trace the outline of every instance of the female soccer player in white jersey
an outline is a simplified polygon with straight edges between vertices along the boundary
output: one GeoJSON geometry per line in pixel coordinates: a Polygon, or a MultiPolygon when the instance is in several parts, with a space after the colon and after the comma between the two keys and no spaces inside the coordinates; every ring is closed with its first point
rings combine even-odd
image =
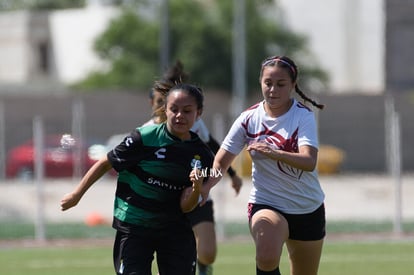
{"type": "MultiPolygon", "coordinates": [[[[256,275],[275,275],[280,274],[279,265],[283,247],[285,243],[289,254],[291,275],[317,275],[325,233],[324,195],[319,182],[316,170],[318,147],[317,129],[314,114],[310,109],[292,97],[293,90],[306,101],[321,109],[323,105],[318,104],[303,93],[297,85],[298,69],[294,62],[286,56],[273,56],[264,60],[261,66],[260,79],[263,100],[242,113],[233,124],[215,157],[213,169],[225,170],[246,145],[253,161],[252,176],[253,185],[248,203],[248,218],[250,231],[256,247],[256,275]]],[[[202,189],[203,202],[211,189],[220,179],[211,177],[202,189]]]]}

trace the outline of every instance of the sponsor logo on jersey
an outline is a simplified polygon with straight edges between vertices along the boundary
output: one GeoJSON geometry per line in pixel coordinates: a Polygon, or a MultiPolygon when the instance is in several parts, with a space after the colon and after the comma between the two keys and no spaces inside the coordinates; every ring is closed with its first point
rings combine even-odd
{"type": "Polygon", "coordinates": [[[164,188],[164,189],[173,190],[182,190],[186,188],[186,186],[185,185],[179,186],[174,185],[152,177],[147,178],[147,180],[148,184],[164,188]]]}
{"type": "Polygon", "coordinates": [[[192,160],[191,163],[191,167],[194,169],[200,169],[202,168],[201,157],[199,155],[195,155],[192,160]]]}
{"type": "Polygon", "coordinates": [[[125,143],[127,147],[131,146],[133,143],[133,138],[132,137],[128,137],[125,139],[125,143]]]}
{"type": "Polygon", "coordinates": [[[163,147],[159,149],[154,153],[158,159],[164,159],[166,158],[165,153],[167,151],[166,148],[163,147]]]}

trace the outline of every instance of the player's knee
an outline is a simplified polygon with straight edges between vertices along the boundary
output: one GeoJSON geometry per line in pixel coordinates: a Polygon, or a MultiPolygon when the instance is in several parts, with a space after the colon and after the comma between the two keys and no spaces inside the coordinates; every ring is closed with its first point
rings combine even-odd
{"type": "Polygon", "coordinates": [[[274,253],[270,253],[267,251],[262,251],[258,250],[256,254],[256,260],[257,266],[264,270],[271,270],[277,267],[278,267],[280,260],[280,255],[278,255],[274,253]]]}
{"type": "Polygon", "coordinates": [[[201,244],[197,247],[197,251],[198,259],[203,263],[207,265],[211,264],[215,261],[217,252],[217,248],[216,246],[211,244],[211,242],[208,246],[205,242],[204,245],[201,245],[201,244]]]}
{"type": "Polygon", "coordinates": [[[271,270],[277,267],[278,266],[278,262],[273,258],[266,257],[260,258],[257,257],[256,260],[257,266],[264,270],[271,270]]]}
{"type": "Polygon", "coordinates": [[[208,253],[199,253],[198,256],[199,261],[206,265],[208,265],[213,264],[216,258],[216,254],[215,252],[212,252],[208,253]]]}

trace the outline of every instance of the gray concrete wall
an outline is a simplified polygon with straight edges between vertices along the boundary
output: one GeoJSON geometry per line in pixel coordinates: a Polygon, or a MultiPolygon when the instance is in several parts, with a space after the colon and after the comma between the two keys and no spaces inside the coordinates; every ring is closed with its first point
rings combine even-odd
{"type": "MultiPolygon", "coordinates": [[[[79,96],[69,95],[39,96],[0,96],[0,101],[3,102],[5,118],[5,138],[6,150],[31,138],[33,117],[38,115],[43,117],[46,133],[64,133],[71,132],[72,118],[72,104],[75,99],[81,99],[84,105],[85,121],[84,134],[88,139],[104,142],[110,135],[127,132],[140,125],[149,118],[150,110],[146,94],[139,95],[124,93],[104,93],[79,96]]],[[[320,143],[333,145],[345,151],[346,158],[341,171],[376,172],[386,172],[385,121],[384,96],[345,95],[343,96],[319,96],[318,101],[326,104],[326,108],[318,113],[320,143]]],[[[414,116],[414,95],[404,94],[395,99],[397,110],[400,114],[402,126],[403,167],[405,171],[414,171],[414,147],[410,144],[414,137],[414,127],[411,120],[414,116]]],[[[225,124],[223,131],[226,133],[232,121],[228,114],[230,110],[230,100],[227,95],[216,93],[207,93],[203,117],[210,128],[214,125],[213,119],[218,115],[223,116],[225,124]]],[[[258,101],[260,97],[250,100],[248,104],[258,101]]]]}
{"type": "MultiPolygon", "coordinates": [[[[344,170],[361,171],[386,171],[386,134],[391,131],[385,127],[385,96],[346,95],[344,96],[321,96],[319,99],[327,105],[325,110],[319,112],[320,140],[321,144],[332,144],[346,151],[346,159],[343,168],[344,170]]],[[[402,159],[404,170],[414,171],[414,148],[411,143],[414,138],[414,127],[411,120],[414,116],[414,96],[409,94],[401,94],[395,98],[395,107],[400,116],[402,134],[402,159]]]]}
{"type": "Polygon", "coordinates": [[[414,19],[413,15],[414,9],[414,1],[398,0],[386,0],[385,13],[386,11],[386,51],[385,60],[386,90],[388,91],[395,92],[414,91],[414,57],[413,53],[414,43],[414,19]]]}

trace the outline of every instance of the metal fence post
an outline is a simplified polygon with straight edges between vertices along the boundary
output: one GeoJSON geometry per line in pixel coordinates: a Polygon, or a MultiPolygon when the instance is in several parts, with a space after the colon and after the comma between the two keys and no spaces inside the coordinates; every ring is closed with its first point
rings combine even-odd
{"type": "Polygon", "coordinates": [[[33,120],[33,137],[35,150],[34,151],[34,172],[36,189],[37,205],[37,215],[35,221],[35,239],[39,241],[44,241],[46,237],[45,228],[44,205],[44,192],[43,188],[44,178],[44,132],[43,119],[39,116],[35,116],[33,120]]]}

